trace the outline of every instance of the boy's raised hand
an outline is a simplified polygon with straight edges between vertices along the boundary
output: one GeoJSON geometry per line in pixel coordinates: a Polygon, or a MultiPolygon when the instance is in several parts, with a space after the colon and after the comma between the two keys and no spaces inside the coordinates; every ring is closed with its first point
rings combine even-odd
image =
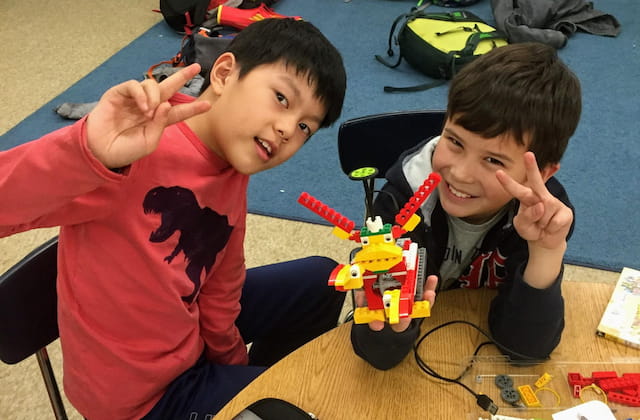
{"type": "Polygon", "coordinates": [[[496,171],[496,177],[506,191],[521,202],[517,215],[514,218],[514,225],[519,235],[529,243],[530,248],[533,246],[548,250],[562,249],[563,254],[566,244],[566,238],[573,220],[572,210],[550,193],[546,187],[533,152],[526,152],[524,157],[527,179],[525,183],[521,184],[517,182],[502,170],[496,171]]]}
{"type": "MultiPolygon", "coordinates": [[[[423,300],[429,301],[431,308],[435,304],[436,288],[438,280],[437,276],[433,275],[429,275],[425,281],[424,287],[423,300]]],[[[408,328],[411,322],[411,318],[401,318],[397,324],[391,324],[391,328],[396,332],[403,332],[408,328]]],[[[355,296],[356,306],[359,307],[365,306],[365,292],[362,290],[354,290],[355,296]]],[[[370,330],[379,331],[383,329],[385,325],[385,322],[376,320],[369,323],[370,330]]]]}
{"type": "Polygon", "coordinates": [[[156,149],[164,129],[170,125],[207,111],[210,107],[210,103],[203,101],[195,101],[187,104],[171,105],[167,102],[184,84],[200,72],[200,65],[193,64],[175,73],[160,83],[150,79],[139,82],[131,80],[115,86],[106,91],[88,117],[87,124],[87,140],[89,148],[96,158],[108,168],[122,168],[151,153],[156,149]]]}

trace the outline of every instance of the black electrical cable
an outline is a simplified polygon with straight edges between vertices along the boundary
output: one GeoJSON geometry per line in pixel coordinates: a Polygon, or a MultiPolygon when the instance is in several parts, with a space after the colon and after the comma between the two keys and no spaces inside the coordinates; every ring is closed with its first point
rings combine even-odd
{"type": "Polygon", "coordinates": [[[473,365],[473,358],[459,376],[455,378],[449,378],[441,375],[432,368],[422,359],[418,353],[419,347],[428,336],[438,330],[447,326],[455,324],[462,324],[467,325],[475,329],[483,335],[489,340],[478,345],[474,352],[473,356],[476,356],[482,347],[489,344],[493,344],[500,349],[506,352],[517,356],[525,360],[540,362],[540,360],[514,351],[501,344],[492,338],[490,334],[471,322],[460,320],[453,320],[435,327],[423,334],[415,343],[413,348],[414,352],[414,357],[419,368],[427,374],[437,379],[456,384],[460,386],[473,395],[478,405],[484,410],[492,414],[496,413],[498,409],[497,405],[486,395],[477,393],[465,384],[460,381],[473,365]]]}
{"type": "Polygon", "coordinates": [[[392,201],[394,205],[398,212],[400,209],[400,207],[397,200],[395,196],[389,192],[384,190],[374,190],[373,192],[378,194],[383,193],[387,195],[392,201]]]}

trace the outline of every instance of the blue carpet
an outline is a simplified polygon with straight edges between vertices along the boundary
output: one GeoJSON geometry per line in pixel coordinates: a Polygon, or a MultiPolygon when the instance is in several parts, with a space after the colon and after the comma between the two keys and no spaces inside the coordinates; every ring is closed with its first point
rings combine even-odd
{"type": "MultiPolygon", "coordinates": [[[[565,185],[576,207],[576,229],[566,255],[567,263],[618,271],[624,266],[638,267],[640,260],[639,220],[636,208],[640,204],[639,179],[640,145],[636,144],[640,126],[640,22],[640,3],[635,0],[603,0],[595,2],[595,8],[614,15],[623,27],[617,38],[601,37],[577,32],[558,54],[579,76],[583,89],[583,112],[581,122],[565,156],[558,177],[565,185]]],[[[279,0],[276,9],[279,13],[301,16],[317,25],[342,52],[348,72],[348,90],[341,120],[377,113],[417,109],[445,109],[447,86],[420,93],[386,94],[381,90],[384,85],[404,86],[422,83],[426,79],[403,63],[397,70],[390,70],[374,60],[374,54],[385,54],[389,28],[395,17],[416,4],[413,0],[331,0],[313,1],[279,0]]],[[[341,172],[337,155],[336,140],[337,125],[320,132],[290,161],[273,170],[253,176],[249,189],[249,208],[252,213],[318,223],[324,222],[295,202],[301,191],[307,191],[358,223],[363,219],[362,184],[351,181],[341,172]]],[[[180,38],[163,23],[159,23],[84,78],[1,137],[0,150],[9,148],[67,124],[52,111],[55,106],[64,102],[92,102],[108,87],[130,78],[139,79],[149,66],[173,56],[179,48],[180,38]]],[[[489,22],[493,22],[489,0],[483,0],[469,9],[489,22]]]]}

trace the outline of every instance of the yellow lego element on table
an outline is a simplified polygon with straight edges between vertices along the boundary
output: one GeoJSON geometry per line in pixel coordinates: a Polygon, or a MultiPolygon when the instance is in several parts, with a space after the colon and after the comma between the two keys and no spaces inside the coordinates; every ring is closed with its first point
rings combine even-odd
{"type": "Polygon", "coordinates": [[[409,218],[409,220],[401,227],[404,229],[409,232],[413,231],[413,229],[417,226],[421,219],[418,215],[414,214],[409,218]]]}
{"type": "Polygon", "coordinates": [[[380,309],[376,310],[371,310],[367,308],[363,307],[355,308],[354,315],[354,320],[356,324],[368,323],[375,320],[385,321],[384,311],[380,309]]]}
{"type": "Polygon", "coordinates": [[[385,314],[387,319],[390,324],[397,324],[399,321],[399,309],[400,293],[400,289],[394,289],[385,291],[383,297],[383,301],[385,305],[385,314]]]}
{"type": "Polygon", "coordinates": [[[416,301],[413,305],[411,318],[422,318],[429,317],[430,315],[430,305],[429,301],[416,301]]]}
{"type": "Polygon", "coordinates": [[[336,236],[341,239],[349,239],[350,235],[350,232],[347,232],[337,226],[333,228],[332,233],[336,236]]]}
{"type": "Polygon", "coordinates": [[[535,394],[531,386],[529,385],[523,385],[516,387],[520,395],[522,400],[527,407],[542,407],[541,402],[535,394]]]}
{"type": "Polygon", "coordinates": [[[538,378],[534,384],[537,388],[541,388],[543,387],[551,381],[552,377],[553,376],[546,372],[538,378]]]}

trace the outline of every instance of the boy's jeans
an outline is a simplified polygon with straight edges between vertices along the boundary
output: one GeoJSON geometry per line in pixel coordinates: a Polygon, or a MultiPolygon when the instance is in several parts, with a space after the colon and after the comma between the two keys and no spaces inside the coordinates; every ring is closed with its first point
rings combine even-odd
{"type": "Polygon", "coordinates": [[[170,384],[164,396],[144,419],[209,420],[231,399],[243,388],[270,366],[300,346],[336,326],[346,293],[338,292],[328,285],[329,275],[336,265],[333,260],[322,257],[309,257],[297,260],[249,269],[241,298],[242,309],[236,323],[246,343],[252,343],[249,355],[249,366],[228,366],[211,364],[202,357],[196,365],[186,371],[170,384]]]}

